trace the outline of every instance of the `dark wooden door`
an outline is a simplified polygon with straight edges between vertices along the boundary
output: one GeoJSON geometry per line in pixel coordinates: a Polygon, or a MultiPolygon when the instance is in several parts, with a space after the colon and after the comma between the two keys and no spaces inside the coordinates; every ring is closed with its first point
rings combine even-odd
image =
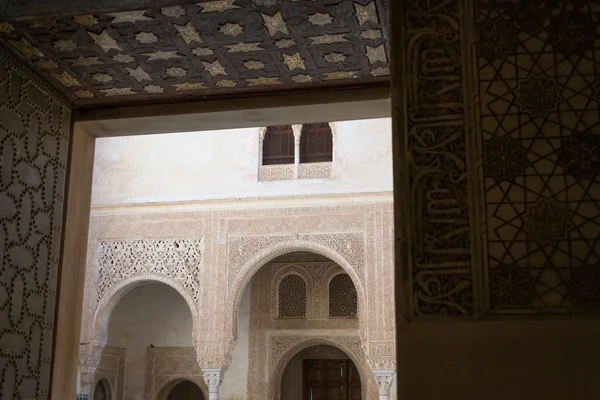
{"type": "Polygon", "coordinates": [[[303,400],[361,400],[361,389],[360,380],[357,369],[351,360],[305,360],[303,373],[304,381],[303,400]]]}

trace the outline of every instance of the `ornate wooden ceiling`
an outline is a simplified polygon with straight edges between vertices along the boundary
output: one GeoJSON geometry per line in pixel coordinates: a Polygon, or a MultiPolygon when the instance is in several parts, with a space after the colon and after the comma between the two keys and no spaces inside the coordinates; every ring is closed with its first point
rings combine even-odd
{"type": "Polygon", "coordinates": [[[118,104],[254,90],[265,90],[313,87],[317,85],[347,85],[381,80],[389,75],[389,56],[387,12],[387,0],[215,0],[133,10],[82,14],[54,17],[9,19],[0,23],[0,39],[6,47],[14,51],[42,76],[81,107],[109,104],[118,104]]]}

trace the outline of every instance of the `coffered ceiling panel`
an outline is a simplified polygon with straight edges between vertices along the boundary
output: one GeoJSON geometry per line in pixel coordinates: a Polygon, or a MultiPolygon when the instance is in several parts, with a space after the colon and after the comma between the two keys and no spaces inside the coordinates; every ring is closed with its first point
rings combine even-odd
{"type": "Polygon", "coordinates": [[[149,8],[48,17],[11,19],[0,22],[0,41],[27,62],[42,76],[81,107],[109,104],[119,104],[246,91],[304,88],[327,85],[341,86],[380,81],[389,75],[389,54],[386,0],[321,0],[317,1],[267,0],[217,0],[171,5],[159,8],[149,8]]]}

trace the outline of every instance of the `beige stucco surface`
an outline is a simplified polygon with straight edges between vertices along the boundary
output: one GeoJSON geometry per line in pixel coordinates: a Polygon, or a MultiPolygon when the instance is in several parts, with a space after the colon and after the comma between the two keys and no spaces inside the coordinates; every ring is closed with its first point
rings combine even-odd
{"type": "Polygon", "coordinates": [[[259,182],[259,128],[238,129],[177,134],[103,138],[97,140],[96,147],[92,201],[93,206],[155,202],[174,202],[217,199],[237,199],[291,196],[380,192],[390,192],[392,185],[391,130],[390,119],[380,119],[340,122],[332,123],[335,136],[333,171],[333,177],[329,179],[303,179],[287,181],[259,182]]]}

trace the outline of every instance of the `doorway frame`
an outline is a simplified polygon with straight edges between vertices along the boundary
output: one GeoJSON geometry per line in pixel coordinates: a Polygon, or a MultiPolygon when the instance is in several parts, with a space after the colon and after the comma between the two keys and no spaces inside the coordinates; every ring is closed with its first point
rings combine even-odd
{"type": "Polygon", "coordinates": [[[184,103],[106,108],[91,110],[74,110],[73,115],[68,159],[60,259],[58,280],[51,374],[50,400],[75,398],[78,377],[80,336],[85,280],[86,256],[91,205],[95,142],[97,138],[166,133],[179,133],[267,126],[272,125],[381,118],[390,118],[392,114],[389,86],[367,88],[343,89],[332,89],[315,92],[265,94],[231,99],[201,100],[184,103]]]}

